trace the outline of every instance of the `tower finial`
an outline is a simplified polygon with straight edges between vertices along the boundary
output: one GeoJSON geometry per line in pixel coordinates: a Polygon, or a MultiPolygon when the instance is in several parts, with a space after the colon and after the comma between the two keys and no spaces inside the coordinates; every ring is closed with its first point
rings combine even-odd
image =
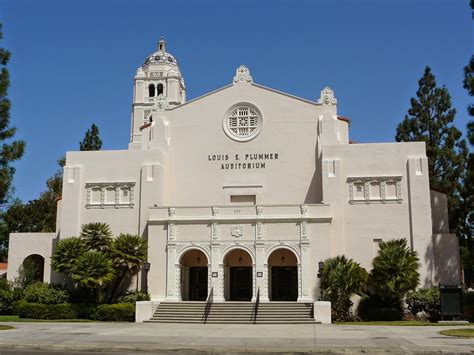
{"type": "Polygon", "coordinates": [[[161,37],[158,44],[158,51],[165,52],[166,52],[166,44],[165,40],[163,36],[161,36],[161,37]]]}

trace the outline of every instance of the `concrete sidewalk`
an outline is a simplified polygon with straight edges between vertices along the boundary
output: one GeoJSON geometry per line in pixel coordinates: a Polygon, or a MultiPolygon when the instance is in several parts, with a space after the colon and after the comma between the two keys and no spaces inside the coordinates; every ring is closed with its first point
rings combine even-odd
{"type": "Polygon", "coordinates": [[[438,332],[444,329],[451,329],[455,327],[435,326],[404,327],[388,326],[348,326],[311,324],[307,325],[233,325],[130,323],[1,323],[16,327],[18,329],[0,331],[0,355],[22,352],[41,351],[45,353],[75,351],[82,353],[102,352],[119,352],[133,354],[138,352],[187,353],[201,353],[224,354],[251,352],[284,353],[315,353],[319,352],[346,353],[474,353],[474,339],[453,338],[440,335],[438,332]]]}

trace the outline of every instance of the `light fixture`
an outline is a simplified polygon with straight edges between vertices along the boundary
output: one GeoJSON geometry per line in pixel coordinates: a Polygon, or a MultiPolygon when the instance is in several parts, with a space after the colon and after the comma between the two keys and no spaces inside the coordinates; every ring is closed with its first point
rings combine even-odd
{"type": "Polygon", "coordinates": [[[283,264],[285,261],[284,250],[282,249],[281,263],[283,264]]]}
{"type": "Polygon", "coordinates": [[[240,250],[240,255],[238,260],[239,264],[242,264],[243,261],[241,252],[240,250]]]}
{"type": "Polygon", "coordinates": [[[199,253],[197,255],[197,259],[196,260],[198,264],[200,264],[201,260],[199,253]]]}

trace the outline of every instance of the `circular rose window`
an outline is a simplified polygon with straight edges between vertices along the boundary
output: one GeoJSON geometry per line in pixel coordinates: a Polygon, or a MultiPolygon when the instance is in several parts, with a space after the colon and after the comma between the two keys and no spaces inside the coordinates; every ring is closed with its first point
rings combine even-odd
{"type": "Polygon", "coordinates": [[[256,137],[260,132],[262,124],[262,116],[259,110],[255,106],[248,104],[238,104],[229,109],[226,114],[223,124],[225,133],[231,138],[238,141],[248,141],[256,137]]]}

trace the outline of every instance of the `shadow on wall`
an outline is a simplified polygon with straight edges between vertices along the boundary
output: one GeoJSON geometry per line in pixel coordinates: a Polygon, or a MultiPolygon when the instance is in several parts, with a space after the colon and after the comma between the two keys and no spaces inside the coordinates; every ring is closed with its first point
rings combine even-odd
{"type": "Polygon", "coordinates": [[[424,287],[435,286],[439,283],[446,284],[460,284],[460,270],[459,257],[458,238],[453,234],[434,234],[432,237],[432,242],[426,250],[424,256],[419,255],[421,259],[423,256],[427,267],[427,272],[425,280],[421,280],[421,286],[424,287]]]}

